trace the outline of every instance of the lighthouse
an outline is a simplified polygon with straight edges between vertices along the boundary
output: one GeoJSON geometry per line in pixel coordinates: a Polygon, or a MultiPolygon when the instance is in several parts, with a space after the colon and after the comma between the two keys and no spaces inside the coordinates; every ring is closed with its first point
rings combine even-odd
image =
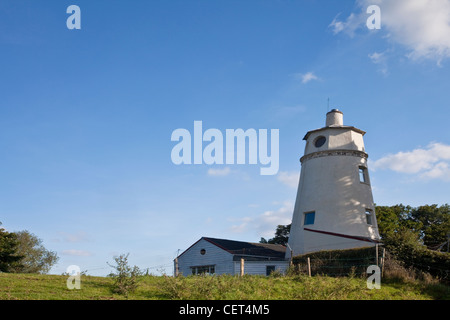
{"type": "Polygon", "coordinates": [[[301,164],[301,172],[288,243],[288,249],[285,257],[323,250],[344,249],[373,246],[379,241],[379,237],[374,204],[367,162],[368,155],[364,146],[364,131],[352,126],[343,125],[343,113],[336,108],[326,114],[326,121],[324,127],[307,132],[304,138],[306,142],[304,153],[300,160],[301,164]]]}

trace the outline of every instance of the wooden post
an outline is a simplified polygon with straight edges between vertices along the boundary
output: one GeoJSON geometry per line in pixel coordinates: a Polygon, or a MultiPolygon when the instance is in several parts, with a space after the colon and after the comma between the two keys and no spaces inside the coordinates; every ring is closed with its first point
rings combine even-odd
{"type": "Polygon", "coordinates": [[[377,268],[379,266],[378,257],[378,242],[376,245],[376,262],[377,268]]]}
{"type": "Polygon", "coordinates": [[[241,258],[240,265],[240,276],[242,277],[244,274],[244,258],[241,258]]]}
{"type": "Polygon", "coordinates": [[[290,250],[290,264],[291,268],[293,264],[293,252],[294,251],[290,250]]]}
{"type": "Polygon", "coordinates": [[[307,257],[308,272],[309,277],[311,277],[311,270],[310,259],[311,258],[307,257]]]}
{"type": "Polygon", "coordinates": [[[178,262],[178,258],[175,258],[175,276],[176,278],[179,274],[178,262]]]}
{"type": "Polygon", "coordinates": [[[383,276],[384,269],[385,259],[385,249],[384,247],[382,253],[382,257],[381,272],[381,276],[383,276]]]}

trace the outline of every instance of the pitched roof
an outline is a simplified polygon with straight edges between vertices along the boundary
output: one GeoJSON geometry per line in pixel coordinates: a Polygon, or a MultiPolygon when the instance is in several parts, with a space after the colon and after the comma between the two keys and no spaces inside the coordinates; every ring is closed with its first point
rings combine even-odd
{"type": "Polygon", "coordinates": [[[271,244],[255,243],[239,241],[206,237],[203,237],[195,243],[181,254],[182,255],[198,242],[203,239],[224,250],[235,256],[242,256],[260,258],[265,258],[272,259],[274,258],[284,260],[285,256],[286,247],[282,245],[275,244],[271,244]]]}

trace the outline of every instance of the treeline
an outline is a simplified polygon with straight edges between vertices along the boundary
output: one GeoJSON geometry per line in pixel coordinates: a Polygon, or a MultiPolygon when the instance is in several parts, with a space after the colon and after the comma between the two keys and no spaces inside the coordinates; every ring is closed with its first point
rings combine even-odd
{"type": "Polygon", "coordinates": [[[435,205],[425,205],[413,208],[413,207],[400,204],[392,206],[376,206],[376,213],[379,232],[382,239],[394,240],[403,237],[412,237],[416,243],[426,246],[428,249],[449,252],[450,222],[450,206],[447,204],[441,206],[435,205]]]}
{"type": "Polygon", "coordinates": [[[0,272],[19,273],[39,273],[44,274],[49,272],[51,268],[59,259],[56,253],[48,250],[42,245],[42,240],[33,234],[26,230],[17,232],[9,232],[0,227],[0,272]]]}

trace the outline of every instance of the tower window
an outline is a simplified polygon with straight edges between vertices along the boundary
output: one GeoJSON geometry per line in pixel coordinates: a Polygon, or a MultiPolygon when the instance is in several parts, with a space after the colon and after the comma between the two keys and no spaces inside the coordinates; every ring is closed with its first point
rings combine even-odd
{"type": "Polygon", "coordinates": [[[372,210],[368,209],[366,209],[365,212],[366,217],[366,221],[368,225],[372,225],[373,223],[373,214],[372,210]]]}
{"type": "Polygon", "coordinates": [[[324,145],[326,141],[326,138],[323,136],[318,136],[320,137],[316,138],[314,143],[315,147],[319,148],[320,147],[324,145]]]}
{"type": "Polygon", "coordinates": [[[359,176],[360,182],[367,183],[368,183],[367,170],[367,168],[363,167],[359,167],[359,176]]]}
{"type": "Polygon", "coordinates": [[[309,212],[304,214],[304,225],[310,225],[314,224],[315,218],[315,212],[309,212]]]}

